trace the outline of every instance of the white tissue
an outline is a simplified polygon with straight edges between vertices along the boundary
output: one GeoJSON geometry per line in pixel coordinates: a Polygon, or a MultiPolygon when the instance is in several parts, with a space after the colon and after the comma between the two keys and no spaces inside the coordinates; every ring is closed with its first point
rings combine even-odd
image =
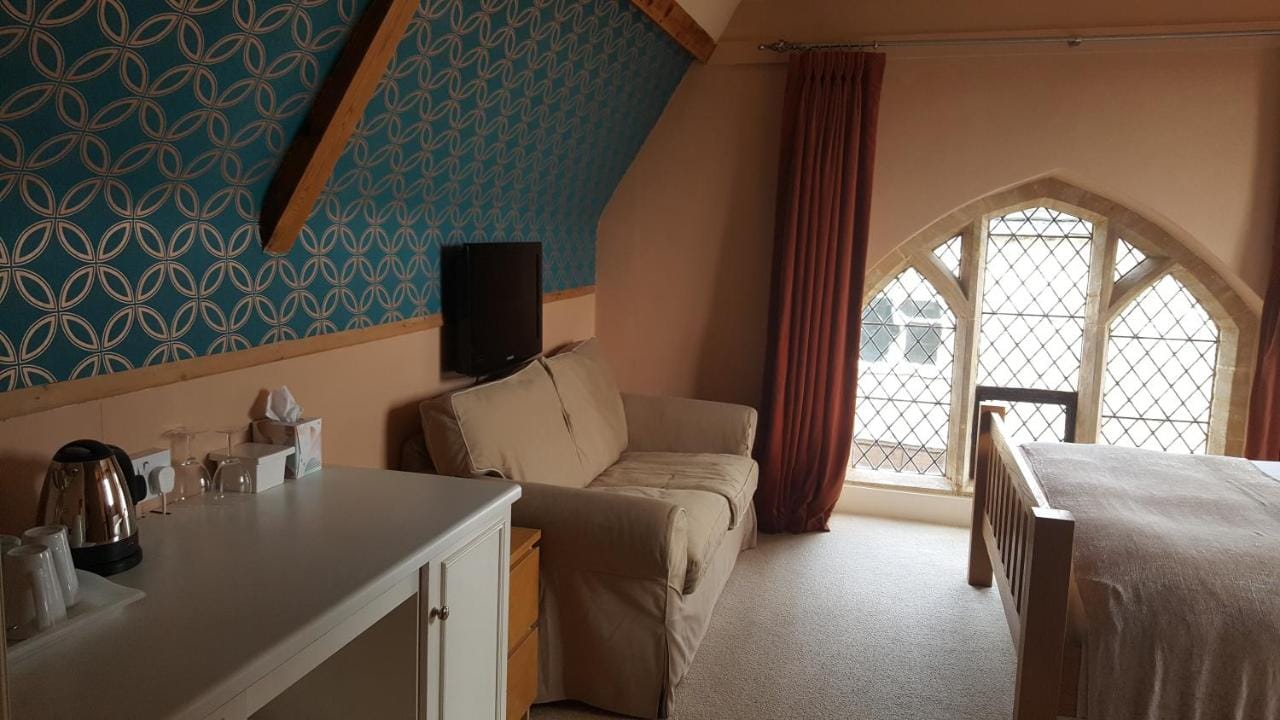
{"type": "Polygon", "coordinates": [[[267,418],[275,421],[291,423],[299,421],[302,417],[302,408],[298,404],[287,387],[283,386],[269,392],[266,412],[267,418]]]}

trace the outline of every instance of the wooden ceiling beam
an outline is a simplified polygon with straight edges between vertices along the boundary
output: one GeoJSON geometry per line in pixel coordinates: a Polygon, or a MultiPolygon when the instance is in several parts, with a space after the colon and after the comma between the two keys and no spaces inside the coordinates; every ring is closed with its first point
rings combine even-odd
{"type": "Polygon", "coordinates": [[[675,40],[701,62],[708,62],[716,47],[716,41],[674,0],[631,0],[633,4],[647,15],[675,40]]]}
{"type": "Polygon", "coordinates": [[[262,204],[260,227],[262,240],[268,252],[283,253],[289,250],[309,217],[316,201],[325,186],[389,64],[419,5],[419,0],[372,0],[355,25],[269,186],[262,204]]]}

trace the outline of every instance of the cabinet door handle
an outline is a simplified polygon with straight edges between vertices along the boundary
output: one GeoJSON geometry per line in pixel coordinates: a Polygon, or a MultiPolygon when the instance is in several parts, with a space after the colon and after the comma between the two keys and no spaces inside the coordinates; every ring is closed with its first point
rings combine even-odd
{"type": "Polygon", "coordinates": [[[438,619],[446,622],[450,614],[450,609],[448,605],[445,605],[438,608],[432,608],[429,613],[430,619],[438,619]]]}

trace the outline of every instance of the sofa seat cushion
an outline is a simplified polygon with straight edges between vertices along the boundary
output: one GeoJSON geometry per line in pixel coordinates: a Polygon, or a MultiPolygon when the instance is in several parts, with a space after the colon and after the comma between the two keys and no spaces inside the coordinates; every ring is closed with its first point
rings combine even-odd
{"type": "Polygon", "coordinates": [[[719,495],[698,490],[667,489],[654,487],[592,487],[603,492],[653,498],[675,503],[685,510],[687,534],[687,563],[681,593],[687,595],[695,592],[705,571],[713,559],[729,528],[730,510],[727,502],[719,495]]]}
{"type": "Polygon", "coordinates": [[[568,429],[560,401],[551,378],[541,363],[533,362],[513,375],[426,401],[419,406],[431,459],[442,474],[457,476],[498,476],[509,480],[581,488],[588,484],[593,476],[585,471],[568,429]]]}
{"type": "Polygon", "coordinates": [[[637,452],[624,452],[620,459],[592,482],[592,487],[647,487],[680,490],[698,490],[719,495],[727,502],[730,512],[729,523],[724,530],[735,528],[747,512],[754,495],[758,480],[758,466],[752,458],[736,455],[701,453],[637,452]]]}

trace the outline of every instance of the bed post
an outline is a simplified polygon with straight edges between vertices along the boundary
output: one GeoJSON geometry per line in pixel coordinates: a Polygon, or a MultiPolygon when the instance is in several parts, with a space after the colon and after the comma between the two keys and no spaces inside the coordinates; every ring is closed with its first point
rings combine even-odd
{"type": "Polygon", "coordinates": [[[990,587],[992,583],[992,566],[983,535],[983,520],[987,499],[991,464],[993,452],[991,432],[993,415],[1003,417],[1005,410],[1002,406],[984,405],[979,408],[974,487],[971,527],[968,581],[971,586],[980,587],[990,587]]]}
{"type": "Polygon", "coordinates": [[[1068,609],[1068,598],[1072,563],[1074,520],[1070,513],[1055,509],[1036,507],[1031,510],[1032,520],[1026,588],[1027,594],[1020,610],[1021,630],[1017,655],[1019,659],[1015,688],[1014,720],[1052,720],[1058,716],[1068,609]]]}

